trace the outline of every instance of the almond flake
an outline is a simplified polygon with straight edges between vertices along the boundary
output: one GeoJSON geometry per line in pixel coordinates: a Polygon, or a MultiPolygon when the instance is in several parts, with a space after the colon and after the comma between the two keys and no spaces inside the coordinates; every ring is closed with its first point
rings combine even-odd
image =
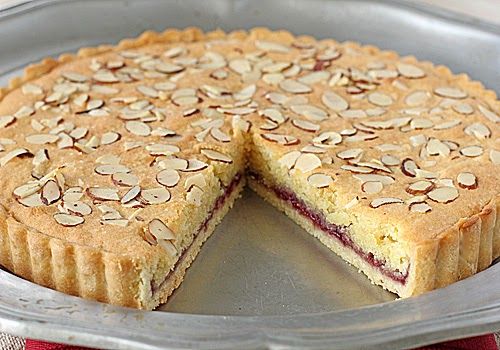
{"type": "Polygon", "coordinates": [[[291,135],[286,135],[270,133],[265,133],[267,134],[261,134],[261,137],[268,141],[277,143],[288,146],[293,145],[300,143],[300,140],[299,140],[295,137],[291,135]]]}
{"type": "Polygon", "coordinates": [[[101,140],[100,141],[101,145],[109,145],[119,140],[120,140],[121,136],[119,133],[115,132],[106,132],[101,136],[101,140]]]}
{"type": "Polygon", "coordinates": [[[410,177],[414,177],[416,176],[415,169],[416,169],[420,168],[418,166],[412,159],[407,158],[403,160],[401,166],[401,170],[403,174],[410,177]]]}
{"type": "Polygon", "coordinates": [[[405,77],[408,78],[412,79],[421,78],[425,77],[425,72],[421,69],[413,65],[409,64],[401,63],[397,63],[397,68],[400,74],[405,77]]]}
{"type": "Polygon", "coordinates": [[[457,178],[457,182],[459,186],[460,187],[466,189],[472,190],[477,188],[478,184],[477,179],[475,175],[469,172],[462,172],[458,174],[457,178]]]}
{"type": "Polygon", "coordinates": [[[321,100],[325,106],[331,109],[336,112],[344,111],[345,110],[349,108],[349,105],[347,101],[343,98],[337,94],[331,91],[327,91],[323,93],[321,100]]]}
{"type": "Polygon", "coordinates": [[[29,196],[37,192],[41,189],[41,186],[39,182],[31,182],[33,183],[28,183],[20,186],[14,189],[13,194],[16,198],[24,198],[29,196]]]}
{"type": "Polygon", "coordinates": [[[357,148],[353,149],[348,149],[337,153],[337,157],[344,160],[353,159],[358,157],[363,153],[363,149],[357,148]]]}
{"type": "Polygon", "coordinates": [[[130,132],[135,135],[140,136],[149,136],[151,132],[151,129],[146,123],[138,121],[127,121],[125,125],[125,128],[130,132]]]}
{"type": "Polygon", "coordinates": [[[227,155],[217,151],[209,149],[201,149],[201,153],[211,160],[218,161],[225,163],[231,163],[233,162],[232,158],[227,155]]]}
{"type": "Polygon", "coordinates": [[[21,158],[26,157],[32,157],[33,155],[31,152],[24,148],[17,148],[7,153],[2,157],[0,159],[0,166],[4,166],[13,159],[17,157],[21,158]]]}
{"type": "Polygon", "coordinates": [[[374,169],[373,169],[369,167],[353,165],[347,164],[348,165],[343,165],[342,164],[341,169],[352,172],[352,173],[361,174],[368,174],[374,172],[374,169]]]}
{"type": "Polygon", "coordinates": [[[44,203],[42,202],[40,193],[34,193],[32,194],[27,196],[23,198],[17,198],[17,201],[21,204],[26,207],[37,207],[44,206],[44,203]]]}
{"type": "Polygon", "coordinates": [[[99,70],[92,77],[95,81],[105,83],[114,83],[119,81],[119,80],[111,71],[103,70],[99,70]]]}
{"type": "Polygon", "coordinates": [[[340,111],[339,114],[342,118],[353,119],[363,118],[367,117],[366,113],[364,110],[360,109],[347,109],[349,110],[340,111]]]}
{"type": "Polygon", "coordinates": [[[318,188],[325,188],[329,186],[333,181],[332,177],[329,175],[324,174],[320,173],[316,173],[311,175],[307,178],[308,183],[312,186],[318,188]]]}
{"type": "Polygon", "coordinates": [[[35,84],[31,83],[27,83],[22,86],[22,90],[23,94],[29,94],[38,95],[43,94],[43,91],[41,87],[35,84]]]}
{"type": "Polygon", "coordinates": [[[437,155],[445,156],[446,157],[450,155],[450,150],[448,146],[444,143],[437,139],[432,138],[427,142],[426,149],[428,154],[432,156],[437,155]]]}
{"type": "Polygon", "coordinates": [[[474,113],[474,109],[473,108],[470,104],[466,103],[457,103],[452,105],[452,109],[456,112],[463,115],[469,115],[474,113]]]}
{"type": "Polygon", "coordinates": [[[118,189],[113,188],[95,187],[91,187],[86,190],[87,195],[93,199],[101,201],[119,201],[118,189]]]}
{"type": "Polygon", "coordinates": [[[428,192],[434,188],[434,184],[432,182],[425,180],[421,180],[411,184],[407,187],[406,192],[413,195],[424,194],[428,192]]]}
{"type": "Polygon", "coordinates": [[[67,210],[68,212],[69,213],[80,216],[84,216],[89,215],[92,213],[92,208],[87,204],[83,202],[79,201],[74,201],[72,202],[64,202],[63,204],[63,208],[67,210]]]}
{"type": "Polygon", "coordinates": [[[128,203],[137,198],[141,192],[141,187],[139,186],[133,186],[127,191],[121,199],[120,202],[123,204],[128,203]]]}
{"type": "Polygon", "coordinates": [[[367,182],[371,181],[376,182],[380,182],[384,185],[390,185],[395,182],[394,178],[391,177],[387,175],[371,174],[353,174],[353,177],[362,182],[367,182]]]}
{"type": "Polygon", "coordinates": [[[298,128],[302,130],[310,132],[314,132],[318,131],[320,127],[319,125],[308,121],[295,119],[293,121],[292,119],[292,124],[298,128]]]}
{"type": "Polygon", "coordinates": [[[165,62],[161,62],[157,64],[156,63],[155,68],[156,70],[162,73],[171,74],[180,72],[185,69],[184,68],[184,67],[174,64],[165,62]]]}
{"type": "Polygon", "coordinates": [[[392,98],[389,95],[378,92],[375,92],[368,95],[368,101],[375,105],[383,107],[389,106],[394,102],[392,98]]]}
{"type": "Polygon", "coordinates": [[[426,203],[424,202],[420,203],[413,203],[409,205],[409,209],[411,212],[422,213],[426,213],[431,211],[432,209],[432,207],[426,203]]]}
{"type": "Polygon", "coordinates": [[[216,140],[223,143],[228,142],[232,141],[231,140],[230,136],[228,135],[220,129],[218,128],[214,128],[210,129],[210,135],[216,140]]]}
{"type": "Polygon", "coordinates": [[[101,156],[96,159],[96,163],[101,164],[119,164],[120,162],[120,157],[112,154],[107,154],[102,156],[101,156]]]}
{"type": "Polygon", "coordinates": [[[251,65],[249,61],[245,59],[234,59],[236,60],[231,60],[229,63],[229,68],[231,69],[235,72],[241,75],[250,72],[252,69],[251,65]]]}
{"type": "Polygon", "coordinates": [[[460,149],[460,154],[461,154],[468,157],[477,157],[482,155],[483,153],[483,148],[480,146],[475,145],[473,146],[467,146],[460,149]]]}
{"type": "Polygon", "coordinates": [[[171,155],[176,153],[180,151],[180,149],[178,146],[166,144],[154,143],[146,146],[145,148],[150,154],[151,155],[155,156],[166,155],[171,155]]]}
{"type": "Polygon", "coordinates": [[[80,83],[85,82],[89,79],[87,76],[75,72],[71,72],[70,71],[66,72],[62,72],[61,75],[61,76],[68,80],[72,82],[80,83]]]}
{"type": "Polygon", "coordinates": [[[364,183],[363,183],[361,187],[362,191],[369,194],[374,194],[378,193],[383,190],[383,185],[381,182],[377,181],[369,181],[364,183]]]}
{"type": "Polygon", "coordinates": [[[255,42],[255,46],[259,49],[265,51],[281,53],[288,53],[290,50],[290,48],[279,43],[268,41],[256,40],[255,42]]]}
{"type": "Polygon", "coordinates": [[[464,132],[468,135],[476,137],[479,140],[483,140],[491,137],[491,132],[489,128],[484,124],[480,122],[476,122],[476,123],[471,124],[464,129],[464,132]]]}
{"type": "Polygon", "coordinates": [[[154,219],[149,222],[148,226],[148,230],[151,235],[157,240],[174,240],[176,239],[175,235],[171,229],[161,220],[159,219],[154,219]]]}
{"type": "Polygon", "coordinates": [[[42,189],[41,195],[41,199],[44,204],[46,205],[50,205],[54,203],[60,199],[61,197],[61,191],[58,184],[53,180],[48,180],[45,184],[42,189]]]}
{"type": "Polygon", "coordinates": [[[500,116],[492,111],[486,108],[481,105],[478,105],[478,108],[483,115],[489,120],[494,123],[496,123],[500,122],[500,116]]]}
{"type": "Polygon", "coordinates": [[[280,157],[278,161],[280,164],[286,166],[289,170],[293,168],[298,158],[301,154],[301,152],[297,151],[292,151],[287,153],[280,157]]]}
{"type": "Polygon", "coordinates": [[[493,149],[491,149],[489,155],[491,162],[495,165],[500,165],[500,151],[493,149]]]}
{"type": "Polygon", "coordinates": [[[98,174],[103,175],[110,175],[118,173],[126,173],[131,172],[129,168],[123,165],[117,164],[103,164],[105,165],[100,165],[95,168],[95,172],[98,174]]]}
{"type": "Polygon", "coordinates": [[[405,99],[405,103],[410,106],[414,107],[415,106],[420,106],[424,104],[430,98],[430,94],[428,92],[424,91],[415,91],[408,95],[405,99]]]}
{"type": "Polygon", "coordinates": [[[7,115],[5,116],[0,116],[0,128],[5,128],[13,124],[16,120],[15,116],[7,115]]]}
{"type": "Polygon", "coordinates": [[[160,168],[165,169],[186,170],[188,167],[188,161],[184,159],[178,158],[168,158],[160,161],[158,164],[160,168]]]}
{"type": "Polygon", "coordinates": [[[79,140],[83,138],[87,135],[88,131],[88,128],[82,127],[77,127],[70,132],[69,136],[76,140],[79,140]]]}
{"type": "Polygon", "coordinates": [[[314,170],[322,165],[320,158],[315,155],[316,154],[307,153],[305,154],[301,154],[298,158],[295,164],[295,169],[299,170],[303,173],[309,172],[314,170]]]}
{"type": "Polygon", "coordinates": [[[169,187],[173,187],[177,185],[180,179],[180,175],[179,174],[176,170],[172,169],[164,169],[159,172],[156,176],[156,178],[157,182],[165,186],[169,187]]]}
{"type": "Polygon", "coordinates": [[[202,190],[198,187],[194,185],[189,188],[186,194],[186,198],[187,202],[196,206],[200,206],[202,201],[203,194],[203,190],[202,190]]]}
{"type": "Polygon", "coordinates": [[[207,185],[205,178],[205,176],[201,173],[197,173],[199,174],[192,175],[185,179],[184,188],[188,189],[195,185],[202,189],[206,187],[207,185]]]}
{"type": "Polygon", "coordinates": [[[83,217],[64,213],[57,213],[53,215],[53,216],[57,223],[58,223],[63,226],[68,227],[72,227],[77,226],[81,224],[85,221],[83,217]]]}
{"type": "Polygon", "coordinates": [[[291,79],[285,79],[279,83],[280,88],[285,91],[291,93],[296,94],[300,94],[312,92],[312,89],[307,85],[291,79]]]}
{"type": "Polygon", "coordinates": [[[300,105],[293,105],[290,107],[293,112],[303,116],[311,120],[317,121],[321,121],[327,118],[328,114],[323,110],[313,105],[306,104],[302,104],[300,105]]]}
{"type": "Polygon", "coordinates": [[[467,93],[462,90],[458,88],[448,87],[439,87],[434,89],[434,93],[439,96],[444,97],[455,99],[463,99],[467,97],[467,93]]]}
{"type": "Polygon", "coordinates": [[[195,159],[189,159],[187,168],[183,169],[179,169],[180,171],[187,172],[191,172],[200,171],[208,167],[208,164],[199,160],[195,159]]]}
{"type": "Polygon", "coordinates": [[[112,173],[112,179],[113,183],[119,186],[122,186],[129,187],[138,185],[139,181],[139,179],[136,175],[120,172],[116,173],[112,173]]]}
{"type": "Polygon", "coordinates": [[[150,189],[142,190],[140,194],[140,201],[151,205],[164,203],[169,201],[171,197],[170,193],[167,189],[163,187],[158,187],[160,188],[154,188],[150,189]]]}
{"type": "Polygon", "coordinates": [[[377,208],[384,205],[391,204],[399,204],[404,203],[403,200],[402,200],[398,198],[388,197],[383,197],[381,198],[377,198],[373,200],[370,204],[370,207],[373,208],[377,208]]]}
{"type": "Polygon", "coordinates": [[[459,195],[457,189],[453,187],[439,187],[427,193],[427,196],[432,200],[436,202],[443,203],[448,203],[454,201],[458,196],[459,195]]]}
{"type": "Polygon", "coordinates": [[[137,91],[148,97],[153,98],[158,98],[159,96],[159,92],[155,89],[151,87],[143,85],[140,85],[136,87],[137,91]]]}
{"type": "Polygon", "coordinates": [[[396,166],[400,164],[401,163],[400,159],[394,156],[390,155],[383,155],[381,158],[381,162],[387,166],[396,166]]]}

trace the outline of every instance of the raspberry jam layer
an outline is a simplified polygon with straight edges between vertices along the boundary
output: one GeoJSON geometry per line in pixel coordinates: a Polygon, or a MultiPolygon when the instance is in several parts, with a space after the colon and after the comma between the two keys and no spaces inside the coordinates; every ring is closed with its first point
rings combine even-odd
{"type": "Polygon", "coordinates": [[[242,180],[242,176],[239,172],[225,188],[223,194],[217,198],[211,210],[209,211],[207,216],[194,235],[191,243],[183,249],[178,260],[160,283],[156,285],[152,280],[151,285],[151,290],[153,294],[162,288],[164,284],[166,284],[172,272],[176,270],[179,265],[183,262],[193,244],[198,236],[207,229],[209,224],[213,218],[216,212],[218,212],[224,205],[226,201],[231,195],[242,180]]]}
{"type": "Polygon", "coordinates": [[[384,260],[377,258],[370,252],[366,252],[353,241],[349,234],[349,226],[338,225],[328,222],[324,215],[308,206],[305,202],[298,198],[294,192],[286,188],[278,186],[271,186],[264,182],[260,176],[254,173],[250,173],[249,176],[263,186],[274,193],[280,199],[290,204],[299,214],[308,219],[319,229],[329,236],[334,238],[344,246],[352,250],[367,263],[380,271],[380,273],[398,283],[405,284],[408,276],[409,266],[404,273],[396,269],[390,268],[384,260]]]}

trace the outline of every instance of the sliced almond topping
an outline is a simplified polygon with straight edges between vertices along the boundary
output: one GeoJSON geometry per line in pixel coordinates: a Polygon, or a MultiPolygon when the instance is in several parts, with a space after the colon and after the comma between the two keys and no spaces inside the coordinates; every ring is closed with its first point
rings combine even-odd
{"type": "Polygon", "coordinates": [[[457,103],[452,105],[452,109],[456,112],[460,114],[467,115],[474,113],[474,109],[473,108],[470,104],[464,102],[462,103],[457,103]]]}
{"type": "Polygon", "coordinates": [[[407,96],[406,95],[405,102],[406,104],[412,107],[416,106],[420,106],[424,104],[430,97],[429,93],[425,91],[416,91],[414,92],[413,92],[407,96]]]}
{"type": "Polygon", "coordinates": [[[67,72],[62,72],[61,75],[66,79],[72,82],[75,82],[80,83],[85,82],[89,79],[87,76],[74,72],[69,71],[67,72]]]}
{"type": "Polygon", "coordinates": [[[37,181],[38,182],[33,182],[22,185],[14,189],[13,194],[16,198],[24,198],[29,196],[37,192],[41,189],[41,184],[37,181]]]}
{"type": "Polygon", "coordinates": [[[363,153],[363,149],[357,148],[353,148],[355,149],[348,149],[337,153],[337,157],[341,159],[347,160],[350,159],[354,159],[358,157],[363,153]]]}
{"type": "Polygon", "coordinates": [[[249,61],[245,59],[234,59],[229,62],[229,68],[233,70],[235,72],[241,75],[250,72],[252,69],[251,65],[249,61]]]}
{"type": "Polygon", "coordinates": [[[146,123],[132,120],[133,121],[127,121],[125,125],[125,128],[130,132],[135,135],[140,136],[149,136],[151,133],[151,128],[146,123]]]}
{"type": "Polygon", "coordinates": [[[35,84],[31,83],[27,83],[22,86],[22,90],[23,94],[28,94],[39,95],[43,93],[43,89],[39,86],[35,84]]]}
{"type": "Polygon", "coordinates": [[[102,201],[119,201],[118,189],[113,188],[95,187],[91,187],[86,190],[86,192],[91,199],[102,201]]]}
{"type": "Polygon", "coordinates": [[[184,159],[173,157],[175,158],[167,158],[162,160],[157,164],[163,169],[187,170],[188,166],[188,161],[184,159]]]}
{"type": "Polygon", "coordinates": [[[268,141],[277,143],[288,146],[295,145],[300,143],[300,140],[295,137],[291,135],[285,135],[279,134],[267,133],[265,134],[261,134],[261,137],[268,141]]]}
{"type": "Polygon", "coordinates": [[[0,159],[0,166],[4,166],[13,159],[17,157],[21,158],[26,157],[32,157],[33,155],[30,151],[24,148],[17,148],[7,153],[2,157],[0,159]]]}
{"type": "Polygon", "coordinates": [[[417,169],[419,168],[417,164],[412,159],[408,158],[407,158],[403,160],[401,166],[401,171],[407,176],[411,177],[415,177],[416,176],[415,169],[417,169]]]}
{"type": "Polygon", "coordinates": [[[105,165],[100,165],[95,168],[95,172],[98,174],[103,175],[110,175],[118,173],[126,173],[131,172],[129,168],[123,165],[117,164],[103,164],[105,165]]]}
{"type": "Polygon", "coordinates": [[[298,104],[296,105],[292,105],[290,108],[293,112],[303,116],[311,120],[317,121],[321,121],[327,118],[328,114],[323,110],[313,105],[305,104],[298,104]]]}
{"type": "Polygon", "coordinates": [[[304,173],[309,172],[319,167],[321,167],[322,163],[319,157],[314,154],[309,153],[305,153],[300,155],[297,160],[294,168],[299,170],[304,173]]]}
{"type": "Polygon", "coordinates": [[[101,140],[100,141],[101,145],[108,145],[120,140],[121,136],[119,133],[115,132],[106,132],[101,136],[101,140]]]}
{"type": "Polygon", "coordinates": [[[139,186],[133,186],[126,192],[120,201],[123,204],[128,203],[137,198],[141,192],[141,187],[139,186]]]}
{"type": "Polygon", "coordinates": [[[311,92],[313,90],[307,85],[299,82],[295,80],[289,79],[285,79],[279,83],[280,88],[285,91],[290,93],[297,94],[302,94],[311,92]]]}
{"type": "Polygon", "coordinates": [[[339,114],[342,118],[351,119],[355,119],[368,117],[365,111],[361,109],[347,109],[349,110],[340,111],[339,114]]]}
{"type": "Polygon", "coordinates": [[[425,76],[425,72],[421,69],[411,64],[399,63],[397,63],[397,68],[400,74],[405,77],[413,79],[426,77],[425,76]]]}
{"type": "Polygon", "coordinates": [[[483,149],[481,146],[475,145],[473,146],[467,146],[460,149],[460,153],[465,156],[470,157],[477,157],[482,155],[483,153],[483,149]]]}
{"type": "Polygon", "coordinates": [[[384,205],[391,204],[399,204],[404,203],[402,199],[390,197],[383,197],[381,198],[377,198],[375,199],[370,203],[370,207],[373,208],[377,208],[384,205]]]}
{"type": "Polygon", "coordinates": [[[265,51],[281,53],[288,53],[290,50],[290,48],[281,44],[274,42],[268,41],[256,40],[255,42],[255,46],[259,49],[265,51]]]}
{"type": "Polygon", "coordinates": [[[281,164],[287,167],[287,169],[292,169],[295,165],[296,162],[298,158],[301,154],[301,152],[297,151],[292,151],[283,155],[278,161],[281,164]]]}
{"type": "Polygon", "coordinates": [[[384,155],[381,157],[381,161],[384,165],[389,166],[396,166],[400,164],[401,163],[400,159],[394,156],[390,155],[384,155]]]}
{"type": "Polygon", "coordinates": [[[491,162],[495,165],[500,165],[500,151],[493,149],[491,149],[489,155],[491,162]]]}
{"type": "Polygon", "coordinates": [[[457,180],[459,187],[466,189],[472,190],[477,188],[478,184],[477,179],[475,175],[469,172],[462,172],[458,174],[457,179],[457,180]]]}
{"type": "Polygon", "coordinates": [[[83,217],[64,213],[57,213],[53,216],[57,223],[63,226],[68,227],[72,227],[77,226],[81,224],[85,221],[83,217]]]}
{"type": "Polygon", "coordinates": [[[199,160],[195,159],[189,159],[188,162],[188,167],[184,169],[179,169],[180,171],[187,172],[191,172],[200,171],[208,167],[208,164],[199,160]]]}
{"type": "Polygon", "coordinates": [[[406,192],[413,195],[425,194],[434,188],[434,184],[431,182],[426,180],[422,180],[411,184],[407,187],[406,192]]]}
{"type": "Polygon", "coordinates": [[[292,122],[293,125],[298,128],[305,131],[310,132],[315,132],[319,130],[320,126],[317,124],[304,120],[297,119],[293,119],[292,122]]]}
{"type": "Polygon", "coordinates": [[[380,182],[384,185],[390,185],[396,181],[390,176],[386,175],[372,174],[353,174],[353,177],[362,182],[380,182]]]}
{"type": "Polygon", "coordinates": [[[203,194],[203,190],[198,187],[194,185],[189,188],[189,189],[186,194],[186,198],[187,202],[196,206],[200,206],[202,201],[203,194]]]}
{"type": "Polygon", "coordinates": [[[468,135],[473,136],[480,140],[483,140],[487,138],[491,137],[491,132],[489,128],[484,124],[480,122],[476,122],[468,126],[464,129],[464,132],[468,135]]]}
{"type": "Polygon", "coordinates": [[[336,112],[344,111],[345,110],[349,108],[349,105],[347,101],[343,98],[337,94],[331,91],[326,91],[322,96],[322,101],[325,106],[331,109],[336,112]]]}
{"type": "Polygon", "coordinates": [[[427,142],[426,149],[428,154],[432,156],[434,155],[449,156],[450,154],[450,150],[448,146],[444,143],[437,139],[432,138],[427,142]]]}
{"type": "Polygon", "coordinates": [[[155,69],[160,72],[163,73],[171,74],[181,72],[183,69],[184,71],[184,67],[174,64],[165,62],[161,62],[155,65],[155,69]]]}
{"type": "Polygon", "coordinates": [[[92,212],[92,208],[87,204],[81,201],[74,201],[72,202],[64,202],[63,204],[63,208],[65,209],[70,213],[75,215],[82,216],[90,215],[92,212]]]}
{"type": "Polygon", "coordinates": [[[207,183],[206,184],[205,176],[201,173],[197,173],[199,174],[192,175],[185,179],[184,188],[188,189],[192,187],[193,186],[197,186],[202,189],[206,187],[207,183]]]}
{"type": "Polygon", "coordinates": [[[426,203],[424,202],[420,203],[413,203],[409,205],[409,209],[411,212],[422,213],[426,213],[431,211],[432,209],[432,207],[426,203]]]}
{"type": "Polygon", "coordinates": [[[57,182],[53,180],[48,180],[45,184],[42,189],[41,198],[42,202],[46,205],[50,205],[54,203],[60,199],[61,197],[61,191],[57,182]]]}
{"type": "Polygon", "coordinates": [[[307,178],[308,183],[312,186],[318,188],[325,188],[329,186],[333,181],[332,177],[329,175],[324,174],[320,173],[316,173],[311,175],[307,178]]]}
{"type": "Polygon", "coordinates": [[[120,162],[120,157],[112,154],[106,154],[102,156],[101,156],[96,159],[96,163],[101,164],[119,164],[120,162]]]}
{"type": "Polygon", "coordinates": [[[23,198],[17,198],[17,201],[21,204],[26,207],[37,207],[44,206],[44,203],[42,202],[40,193],[37,192],[27,196],[23,198]]]}
{"type": "Polygon", "coordinates": [[[218,128],[211,128],[210,131],[210,135],[216,140],[223,143],[228,142],[232,141],[231,140],[230,136],[228,135],[220,129],[218,128]]]}
{"type": "Polygon", "coordinates": [[[427,193],[427,196],[432,200],[436,202],[443,203],[448,203],[454,201],[458,196],[459,195],[457,189],[453,187],[439,187],[427,193]]]}
{"type": "Polygon", "coordinates": [[[170,192],[165,188],[164,187],[160,187],[158,188],[146,189],[141,191],[140,196],[140,200],[146,204],[159,204],[167,202],[170,200],[171,196],[170,192]]]}
{"type": "Polygon", "coordinates": [[[383,107],[388,106],[389,106],[394,102],[392,98],[388,95],[383,93],[378,92],[374,92],[368,95],[368,101],[375,105],[383,107]]]}
{"type": "Polygon", "coordinates": [[[381,182],[377,181],[369,181],[364,183],[363,183],[361,187],[362,191],[369,194],[374,194],[378,193],[383,190],[383,185],[381,182]]]}
{"type": "Polygon", "coordinates": [[[4,128],[9,126],[13,124],[16,120],[15,116],[7,115],[5,116],[0,116],[0,128],[4,128]]]}
{"type": "Polygon", "coordinates": [[[177,185],[180,179],[180,175],[179,174],[176,170],[172,169],[165,169],[161,171],[156,175],[157,182],[165,186],[169,187],[173,187],[177,185]]]}
{"type": "Polygon", "coordinates": [[[180,149],[178,146],[166,144],[157,143],[153,143],[146,146],[145,148],[150,154],[151,155],[155,156],[166,155],[171,155],[176,153],[180,151],[180,149]]]}
{"type": "Polygon", "coordinates": [[[327,149],[323,147],[320,147],[312,145],[305,145],[301,150],[301,152],[306,153],[311,153],[322,154],[327,152],[327,149]]]}
{"type": "Polygon", "coordinates": [[[494,112],[486,108],[481,105],[478,105],[478,108],[483,115],[489,120],[494,123],[496,123],[500,122],[500,116],[494,112]]]}
{"type": "Polygon", "coordinates": [[[458,88],[448,87],[439,87],[434,89],[434,93],[439,96],[444,97],[455,99],[463,99],[467,97],[467,93],[462,90],[458,88]]]}
{"type": "Polygon", "coordinates": [[[92,77],[95,81],[105,83],[114,83],[119,81],[119,80],[111,71],[103,70],[99,70],[92,77]]]}
{"type": "Polygon", "coordinates": [[[121,172],[117,173],[113,173],[112,175],[112,179],[113,183],[119,186],[122,186],[129,187],[138,185],[139,181],[139,178],[135,175],[126,173],[122,173],[121,172]]]}
{"type": "Polygon", "coordinates": [[[225,163],[231,163],[233,162],[232,158],[227,155],[217,151],[209,149],[201,149],[201,153],[211,160],[218,161],[225,163]]]}
{"type": "Polygon", "coordinates": [[[173,232],[162,220],[158,219],[154,219],[149,222],[148,226],[148,230],[151,235],[157,240],[175,240],[176,238],[174,233],[173,232]]]}

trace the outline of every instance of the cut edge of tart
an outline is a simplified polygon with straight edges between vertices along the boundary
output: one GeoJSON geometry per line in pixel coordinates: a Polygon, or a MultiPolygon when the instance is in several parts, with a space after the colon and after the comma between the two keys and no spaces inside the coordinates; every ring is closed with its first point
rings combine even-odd
{"type": "MultiPolygon", "coordinates": [[[[24,212],[13,212],[4,201],[0,207],[0,264],[28,280],[70,294],[119,305],[150,309],[165,301],[182,281],[184,274],[203,244],[232,205],[245,184],[245,166],[250,187],[334,251],[363,272],[375,283],[404,298],[447,285],[487,268],[500,253],[500,234],[498,176],[487,172],[500,163],[497,138],[499,104],[495,93],[464,75],[453,75],[448,68],[418,61],[413,57],[400,58],[396,53],[369,46],[294,36],[286,31],[273,32],[263,28],[227,33],[216,31],[204,34],[194,27],[182,31],[170,29],[162,33],[147,32],[136,39],[125,39],[117,45],[81,49],[77,55],[64,54],[57,59],[48,58],[27,68],[24,76],[12,79],[8,88],[0,89],[0,101],[20,87],[24,94],[40,94],[41,87],[30,82],[76,61],[155,44],[164,44],[252,40],[258,51],[253,52],[254,63],[228,53],[229,64],[214,69],[210,75],[216,82],[235,72],[252,82],[252,68],[265,53],[285,53],[292,47],[307,55],[316,44],[340,48],[314,53],[315,60],[302,64],[311,71],[296,78],[298,62],[269,62],[261,67],[262,80],[274,88],[265,91],[251,84],[237,92],[230,92],[210,86],[196,86],[208,100],[230,94],[238,102],[218,105],[217,111],[232,118],[232,128],[193,123],[199,145],[188,143],[189,154],[198,158],[169,157],[178,150],[168,144],[127,141],[126,151],[144,147],[161,167],[154,178],[159,187],[143,188],[128,167],[106,153],[96,159],[95,173],[110,180],[115,187],[89,186],[77,190],[67,185],[60,169],[44,169],[48,152],[13,146],[8,142],[0,142],[0,169],[10,163],[14,170],[20,169],[21,159],[32,158],[35,181],[19,184],[12,192],[24,207],[61,205],[53,215],[53,230],[71,231],[73,227],[81,228],[97,206],[102,212],[100,225],[127,226],[145,241],[136,252],[133,238],[130,250],[119,253],[106,242],[83,243],[69,234],[66,239],[54,234],[48,226],[27,225],[24,212]],[[121,217],[106,202],[136,203],[137,208],[180,195],[190,204],[179,210],[177,218],[185,217],[183,222],[156,217],[142,218],[140,211],[128,217],[121,217]],[[395,129],[411,134],[409,143],[421,152],[413,158],[395,156],[397,147],[388,143],[360,148],[357,143],[385,137],[377,132],[395,129]],[[341,54],[348,50],[354,62],[360,55],[372,58],[369,77],[357,70],[329,72],[324,93],[318,96],[315,84],[325,79],[324,72],[341,54]],[[453,141],[423,136],[427,129],[437,132],[456,128],[477,141],[461,146],[453,141]],[[432,73],[441,84],[431,91],[409,90],[407,85],[432,73]],[[407,115],[376,120],[395,103],[405,103],[407,115]],[[322,129],[332,115],[352,126],[341,130],[322,129]],[[377,91],[381,80],[402,92],[403,97],[377,91]],[[428,170],[451,153],[456,162],[436,171],[428,170]],[[439,99],[439,110],[422,111],[422,104],[433,98],[439,99]],[[469,159],[481,159],[494,165],[484,170],[471,165],[469,159]],[[266,109],[251,101],[257,89],[260,98],[271,101],[266,109]],[[481,98],[476,110],[463,100],[472,94],[481,98]],[[334,86],[343,86],[351,101],[328,89],[334,86]],[[383,154],[379,159],[362,157],[378,147],[383,154]],[[464,125],[464,118],[476,114],[485,119],[464,125]],[[349,106],[365,100],[373,108],[357,109],[349,106]],[[191,178],[196,171],[204,177],[205,191],[198,186],[199,178],[191,178]],[[382,60],[396,61],[394,69],[386,69],[382,60]],[[429,213],[435,215],[432,228],[424,217],[429,213]],[[82,196],[92,199],[92,203],[70,200],[82,196]],[[314,105],[302,96],[312,93],[314,105]],[[398,191],[387,189],[396,181],[398,191]],[[296,103],[283,101],[285,94],[296,103]],[[335,168],[322,168],[332,164],[340,164],[335,168]]],[[[177,131],[167,128],[150,128],[153,116],[143,116],[143,105],[123,111],[124,128],[121,132],[109,131],[99,138],[87,138],[85,127],[58,130],[66,135],[39,132],[25,137],[28,144],[75,148],[83,154],[91,154],[101,145],[107,147],[120,141],[126,131],[135,137],[169,137],[177,131]]],[[[170,79],[159,86],[135,85],[137,92],[149,99],[164,99],[166,92],[174,105],[182,108],[183,119],[198,115],[201,96],[189,88],[173,89],[170,79]]],[[[102,95],[109,93],[124,62],[116,60],[97,67],[93,77],[102,95]]],[[[111,112],[103,106],[107,101],[81,94],[72,100],[81,114],[104,118],[111,112]]],[[[177,74],[180,82],[183,72],[191,63],[187,60],[155,64],[156,76],[177,74]]],[[[20,106],[17,112],[0,117],[0,125],[6,127],[35,113],[32,107],[20,106]]],[[[61,73],[64,80],[74,85],[85,84],[87,76],[70,71],[61,73]]],[[[64,96],[45,95],[45,105],[65,104],[64,96]]],[[[170,60],[182,54],[183,47],[175,46],[163,53],[170,60]]],[[[50,128],[36,120],[31,126],[34,130],[50,128]]],[[[149,59],[129,57],[147,66],[149,59]]],[[[117,103],[135,104],[123,96],[117,103]]],[[[90,238],[93,234],[82,229],[82,236],[90,238]]],[[[133,81],[137,72],[128,71],[133,81]]]]}

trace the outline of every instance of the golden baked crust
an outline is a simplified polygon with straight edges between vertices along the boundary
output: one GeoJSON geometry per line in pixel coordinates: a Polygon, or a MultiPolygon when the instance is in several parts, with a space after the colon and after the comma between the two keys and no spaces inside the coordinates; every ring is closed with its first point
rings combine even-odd
{"type": "Polygon", "coordinates": [[[152,285],[162,280],[191,241],[208,213],[235,176],[243,171],[248,153],[249,167],[277,185],[288,188],[323,212],[330,222],[350,226],[352,239],[400,272],[408,268],[408,281],[398,286],[370,277],[401,296],[410,296],[457,281],[488,267],[500,253],[498,170],[499,155],[498,130],[500,103],[493,92],[463,75],[452,75],[449,69],[369,46],[294,36],[285,31],[273,32],[262,28],[225,34],[220,31],[205,33],[191,27],[183,31],[147,32],[136,39],[127,39],[114,46],[81,49],[77,55],[63,55],[26,68],[25,76],[11,80],[9,87],[0,90],[0,143],[5,150],[0,155],[2,186],[0,193],[0,265],[32,281],[67,293],[121,305],[153,309],[152,285]],[[141,189],[163,188],[156,176],[172,153],[183,159],[197,159],[210,166],[199,170],[206,184],[200,193],[185,181],[195,173],[179,171],[180,181],[167,189],[171,197],[166,203],[154,205],[136,203],[127,209],[119,202],[132,186],[118,186],[109,179],[116,168],[96,170],[105,155],[119,156],[125,171],[138,175],[141,189]],[[23,207],[26,184],[34,172],[44,185],[51,179],[61,188],[81,187],[83,201],[92,208],[92,213],[77,217],[56,216],[60,222],[86,220],[73,227],[63,227],[52,217],[59,211],[67,211],[58,197],[51,206],[23,207]],[[86,189],[96,186],[119,189],[118,201],[104,202],[121,213],[114,226],[103,216],[109,214],[86,189]],[[160,218],[177,237],[158,244],[148,236],[148,223],[160,218]],[[26,148],[38,157],[4,157],[9,151],[26,148]],[[153,142],[179,147],[151,151],[146,145],[153,142]],[[39,163],[41,148],[48,149],[50,160],[39,163]],[[202,153],[201,149],[213,149],[223,154],[202,153]],[[143,142],[135,149],[131,141],[143,142]],[[176,253],[169,253],[173,243],[176,253]],[[418,187],[407,189],[417,181],[418,187]]]}

